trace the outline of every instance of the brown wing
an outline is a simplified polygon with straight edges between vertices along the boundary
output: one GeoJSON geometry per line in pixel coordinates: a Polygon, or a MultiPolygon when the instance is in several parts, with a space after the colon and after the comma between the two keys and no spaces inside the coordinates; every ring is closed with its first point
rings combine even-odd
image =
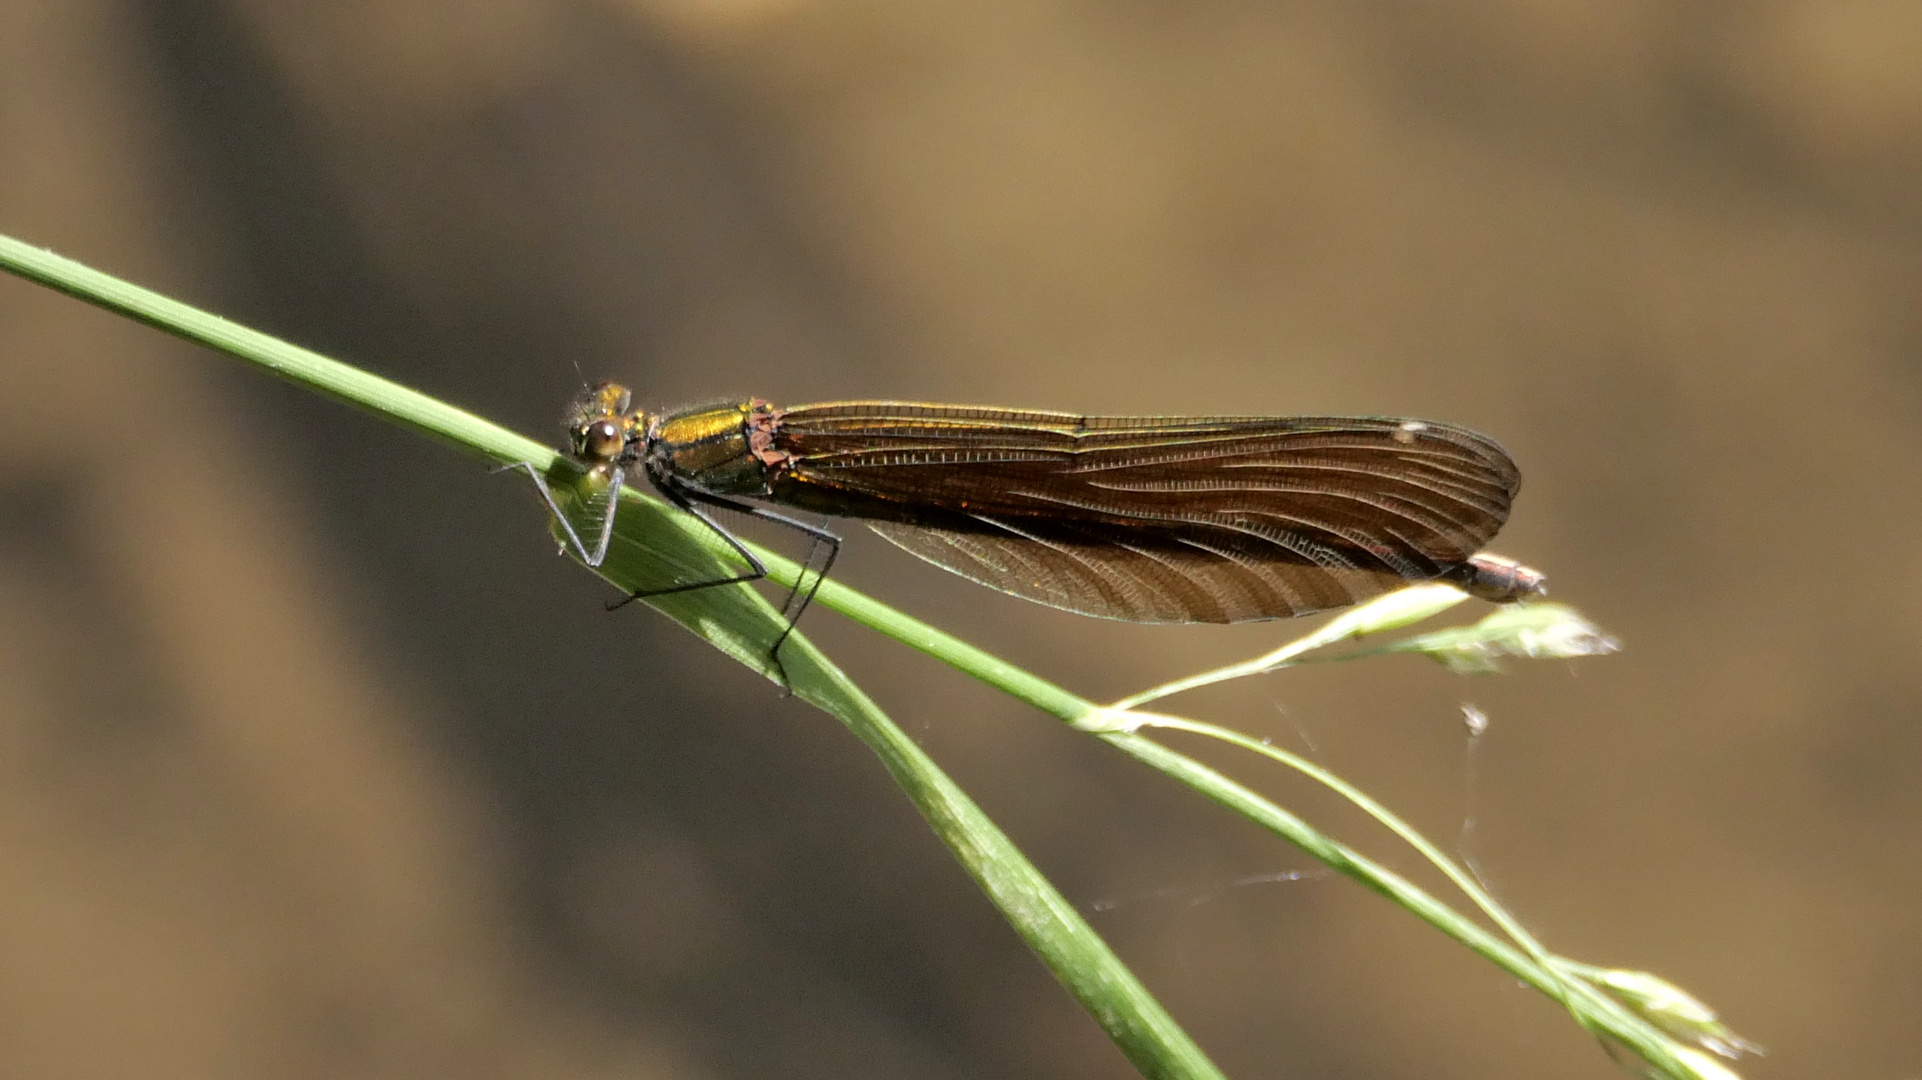
{"type": "Polygon", "coordinates": [[[868,520],[881,535],[926,560],[993,587],[1071,611],[1143,622],[1229,622],[1282,617],[1351,604],[1402,582],[1433,578],[1466,561],[1500,529],[1519,486],[1519,473],[1503,449],[1482,435],[1449,425],[1389,418],[1109,418],[900,403],[836,403],[795,408],[777,415],[773,447],[788,459],[773,483],[774,500],[868,520]]]}

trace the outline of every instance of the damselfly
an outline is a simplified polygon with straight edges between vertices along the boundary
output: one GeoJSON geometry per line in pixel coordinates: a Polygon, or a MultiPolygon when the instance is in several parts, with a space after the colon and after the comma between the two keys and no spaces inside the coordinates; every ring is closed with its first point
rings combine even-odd
{"type": "Polygon", "coordinates": [[[707,510],[727,508],[793,528],[829,548],[823,567],[804,591],[799,584],[777,650],[833,564],[841,539],[829,530],[747,500],[865,521],[880,535],[924,560],[1001,591],[1082,614],[1144,623],[1227,623],[1288,617],[1349,605],[1402,584],[1443,578],[1484,599],[1506,602],[1545,592],[1542,574],[1481,549],[1504,524],[1520,484],[1519,470],[1498,443],[1470,430],[1438,422],[1376,417],[1089,417],[1062,413],[898,402],[834,402],[782,409],[759,399],[658,414],[632,408],[628,389],[606,382],[582,394],[569,421],[570,455],[607,487],[597,540],[590,549],[533,466],[524,464],[582,562],[598,567],[609,547],[621,483],[638,472],[668,501],[704,522],[748,564],[746,573],[635,593],[633,598],[754,581],[767,576],[763,563],[707,510]]]}

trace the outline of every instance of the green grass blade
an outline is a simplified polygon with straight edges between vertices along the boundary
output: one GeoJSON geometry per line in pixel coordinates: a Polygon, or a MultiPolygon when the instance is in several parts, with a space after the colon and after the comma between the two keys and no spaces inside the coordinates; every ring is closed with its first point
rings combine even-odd
{"type": "MultiPolygon", "coordinates": [[[[1092,1015],[1142,1075],[1160,1080],[1221,1080],[1219,1071],[1077,912],[968,797],[840,670],[797,633],[781,652],[797,695],[835,716],[877,755],[935,831],[1026,942],[1092,1015]]],[[[97,306],[261,366],[270,372],[497,462],[528,461],[548,476],[558,493],[577,491],[578,471],[552,449],[426,395],[10,238],[0,235],[0,267],[97,306]]],[[[658,501],[635,496],[624,500],[615,540],[600,574],[627,591],[670,580],[698,580],[705,568],[732,557],[713,536],[658,501]]],[[[651,604],[742,663],[771,676],[767,647],[784,624],[779,614],[752,587],[712,589],[653,598],[651,604]]],[[[791,581],[796,569],[790,561],[769,556],[778,577],[791,581]]]]}
{"type": "MultiPolygon", "coordinates": [[[[946,844],[1032,948],[1092,1014],[1143,1075],[1156,1078],[1212,1078],[1221,1075],[1070,905],[956,786],[833,664],[797,633],[781,653],[796,694],[835,716],[876,753],[946,844]]],[[[1134,732],[1125,714],[1104,708],[831,580],[820,587],[816,601],[1095,735],[1112,746],[1261,825],[1418,915],[1557,1001],[1571,999],[1565,980],[1436,899],[1216,771],[1134,732]]],[[[191,307],[33,246],[0,235],[0,268],[107,309],[264,367],[273,373],[498,463],[527,461],[546,476],[558,495],[578,496],[579,470],[554,450],[429,396],[191,307]]],[[[659,501],[632,492],[624,498],[603,576],[627,591],[713,576],[715,567],[739,566],[738,558],[707,530],[659,501]]],[[[739,661],[772,678],[767,648],[783,625],[779,613],[749,586],[653,597],[648,602],[739,661]]],[[[1590,1030],[1640,1056],[1663,1075],[1683,1079],[1705,1075],[1676,1055],[1665,1035],[1607,999],[1571,1009],[1590,1030]]],[[[754,548],[775,581],[792,585],[799,570],[792,561],[754,548]]]]}

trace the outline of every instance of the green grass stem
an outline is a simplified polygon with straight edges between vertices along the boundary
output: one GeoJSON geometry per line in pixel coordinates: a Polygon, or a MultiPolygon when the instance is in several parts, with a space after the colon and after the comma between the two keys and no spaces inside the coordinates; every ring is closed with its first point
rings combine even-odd
{"type": "MultiPolygon", "coordinates": [[[[799,633],[782,650],[783,661],[796,695],[836,717],[877,755],[938,835],[1020,934],[1145,1077],[1214,1078],[1221,1074],[1076,911],[962,791],[848,678],[799,633]]],[[[1560,1003],[1603,1039],[1628,1048],[1664,1077],[1700,1077],[1659,1030],[1613,1001],[1560,974],[1532,942],[1517,948],[1387,869],[1328,837],[1238,782],[1139,733],[1145,717],[1100,706],[830,579],[819,590],[817,602],[1071,724],[1264,827],[1409,910],[1560,1003]]],[[[279,376],[499,464],[529,461],[559,494],[580,498],[580,471],[557,451],[447,403],[10,238],[0,237],[0,268],[176,336],[240,358],[279,376]]],[[[707,576],[739,562],[712,533],[660,501],[631,490],[623,499],[607,561],[597,571],[618,588],[631,591],[707,576]]],[[[780,614],[753,588],[712,589],[650,598],[647,602],[740,662],[772,679],[767,647],[783,626],[780,614]]],[[[1275,756],[1244,736],[1175,718],[1152,721],[1208,734],[1275,756]]],[[[775,581],[792,586],[799,569],[791,560],[754,548],[775,581]]]]}

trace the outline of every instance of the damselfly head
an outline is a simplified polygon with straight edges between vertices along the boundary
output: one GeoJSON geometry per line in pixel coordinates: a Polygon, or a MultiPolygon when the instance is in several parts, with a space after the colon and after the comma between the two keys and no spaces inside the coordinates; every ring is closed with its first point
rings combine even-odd
{"type": "Polygon", "coordinates": [[[612,383],[601,383],[586,390],[574,403],[568,426],[571,453],[578,461],[591,466],[613,462],[620,458],[630,441],[644,431],[645,419],[642,414],[630,411],[631,395],[625,387],[612,383]]]}

